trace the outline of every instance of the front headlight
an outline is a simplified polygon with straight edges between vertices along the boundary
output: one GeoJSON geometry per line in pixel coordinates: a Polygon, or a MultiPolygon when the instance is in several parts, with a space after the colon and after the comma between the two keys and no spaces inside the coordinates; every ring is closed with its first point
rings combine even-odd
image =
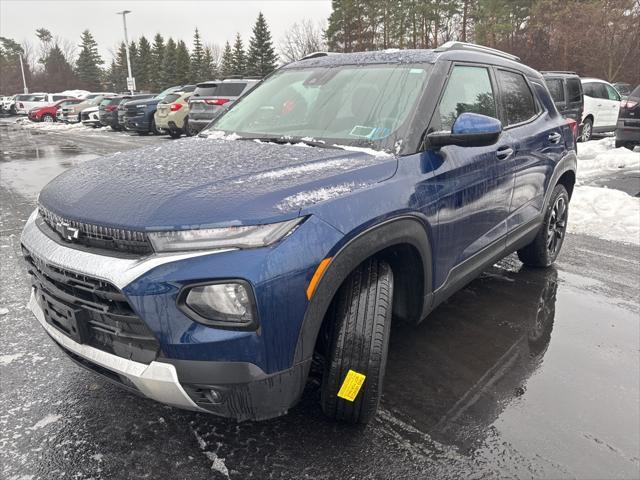
{"type": "Polygon", "coordinates": [[[148,236],[156,252],[169,252],[228,248],[255,248],[268,246],[280,240],[293,231],[304,219],[303,217],[283,222],[270,224],[249,226],[240,226],[194,230],[151,232],[148,236]]]}

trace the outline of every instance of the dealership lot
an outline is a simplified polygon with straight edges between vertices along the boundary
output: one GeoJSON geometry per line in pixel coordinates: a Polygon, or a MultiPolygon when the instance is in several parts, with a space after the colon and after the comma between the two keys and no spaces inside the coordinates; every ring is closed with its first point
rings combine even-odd
{"type": "MultiPolygon", "coordinates": [[[[167,137],[139,137],[119,132],[62,125],[21,125],[6,117],[0,125],[0,232],[1,279],[0,324],[3,334],[0,349],[0,447],[3,478],[14,479],[39,478],[419,478],[549,477],[628,478],[638,475],[640,439],[638,434],[640,311],[637,299],[640,264],[637,245],[615,242],[580,233],[570,233],[555,269],[527,271],[513,255],[490,269],[440,307],[420,326],[393,325],[384,394],[380,413],[369,427],[361,429],[326,422],[318,408],[318,382],[310,381],[300,404],[284,417],[264,422],[237,422],[169,408],[126,392],[73,365],[51,342],[26,307],[30,284],[21,261],[20,230],[34,207],[37,193],[52,177],[77,164],[104,155],[173,141],[167,137]]],[[[621,189],[635,197],[639,193],[637,168],[615,168],[589,179],[584,185],[621,189]]]]}

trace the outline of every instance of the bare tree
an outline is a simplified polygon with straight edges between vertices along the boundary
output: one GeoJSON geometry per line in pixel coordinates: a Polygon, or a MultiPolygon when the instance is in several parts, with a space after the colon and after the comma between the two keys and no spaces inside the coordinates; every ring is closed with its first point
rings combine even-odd
{"type": "Polygon", "coordinates": [[[314,23],[309,19],[305,19],[298,23],[294,23],[285,33],[280,42],[279,49],[280,57],[287,62],[295,61],[313,52],[326,50],[327,46],[324,37],[325,26],[324,21],[314,23]]]}

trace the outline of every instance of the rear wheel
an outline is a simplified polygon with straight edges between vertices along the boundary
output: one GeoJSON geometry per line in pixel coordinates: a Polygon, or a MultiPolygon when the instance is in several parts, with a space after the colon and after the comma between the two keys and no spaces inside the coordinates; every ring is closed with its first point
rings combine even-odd
{"type": "Polygon", "coordinates": [[[593,133],[593,121],[589,118],[588,118],[584,121],[581,136],[580,138],[582,142],[585,142],[589,141],[592,137],[593,133]]]}
{"type": "Polygon", "coordinates": [[[169,133],[170,137],[176,139],[180,137],[182,133],[180,130],[169,130],[169,133]]]}
{"type": "Polygon", "coordinates": [[[393,287],[393,272],[386,262],[371,257],[361,264],[355,271],[351,273],[339,290],[329,313],[330,328],[329,339],[330,343],[323,378],[321,394],[321,404],[323,411],[328,417],[345,422],[365,424],[373,417],[377,409],[381,393],[386,364],[392,311],[393,287]]]}
{"type": "Polygon", "coordinates": [[[47,113],[47,114],[42,115],[42,121],[46,123],[51,123],[55,121],[55,119],[52,115],[47,113]]]}
{"type": "Polygon", "coordinates": [[[152,133],[155,135],[160,135],[161,133],[157,127],[156,124],[155,119],[153,119],[151,125],[150,129],[150,133],[152,133]]]}
{"type": "Polygon", "coordinates": [[[548,267],[555,261],[561,249],[565,236],[568,218],[569,197],[567,191],[563,185],[557,185],[555,187],[545,215],[544,222],[534,240],[528,245],[517,251],[518,257],[525,265],[533,267],[548,267]]]}

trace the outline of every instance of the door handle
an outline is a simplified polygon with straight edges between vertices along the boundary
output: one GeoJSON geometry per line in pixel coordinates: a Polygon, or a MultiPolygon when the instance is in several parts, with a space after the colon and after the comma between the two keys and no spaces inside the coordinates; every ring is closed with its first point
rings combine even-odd
{"type": "Polygon", "coordinates": [[[558,144],[562,138],[560,134],[556,132],[554,132],[550,134],[549,133],[548,138],[549,142],[553,143],[554,144],[558,144]]]}
{"type": "Polygon", "coordinates": [[[507,146],[501,146],[503,147],[499,147],[496,153],[496,157],[500,160],[504,160],[511,156],[514,152],[515,151],[511,148],[507,146]]]}

